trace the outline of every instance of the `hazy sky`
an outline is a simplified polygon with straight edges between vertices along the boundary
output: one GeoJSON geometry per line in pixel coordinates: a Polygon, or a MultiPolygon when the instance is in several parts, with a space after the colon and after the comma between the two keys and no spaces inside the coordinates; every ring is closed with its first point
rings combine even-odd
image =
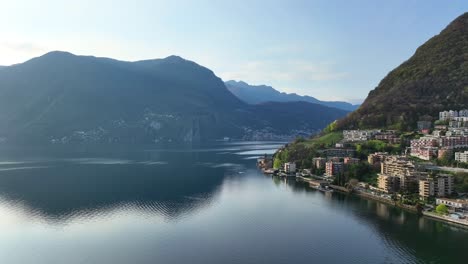
{"type": "Polygon", "coordinates": [[[268,84],[282,91],[314,96],[320,99],[356,101],[365,97],[389,71],[411,56],[419,45],[438,33],[451,21],[468,10],[468,1],[415,1],[407,0],[379,1],[375,0],[337,1],[274,1],[243,1],[199,0],[195,1],[121,0],[30,0],[0,0],[0,66],[18,63],[52,50],[63,50],[82,55],[92,55],[127,60],[135,60],[165,57],[174,54],[194,61],[213,70],[220,78],[242,80],[254,84],[268,84]]]}

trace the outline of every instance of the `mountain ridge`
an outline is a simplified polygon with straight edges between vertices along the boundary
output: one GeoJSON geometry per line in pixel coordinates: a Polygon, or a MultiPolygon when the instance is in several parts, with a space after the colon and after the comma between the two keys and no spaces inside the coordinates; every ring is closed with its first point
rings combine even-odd
{"type": "Polygon", "coordinates": [[[251,104],[255,104],[262,103],[270,101],[277,102],[287,102],[302,101],[324,105],[330,107],[338,108],[343,110],[350,111],[357,109],[358,105],[354,105],[350,103],[346,102],[336,101],[322,101],[310,96],[303,96],[293,93],[289,93],[281,92],[277,90],[270,86],[264,85],[251,85],[243,81],[230,80],[225,82],[227,88],[235,95],[240,99],[245,102],[251,104]]]}
{"type": "Polygon", "coordinates": [[[22,63],[3,68],[0,72],[0,137],[8,142],[41,143],[102,142],[147,143],[176,141],[181,142],[207,141],[227,137],[242,139],[260,139],[265,135],[265,139],[309,133],[319,130],[332,121],[345,115],[345,111],[328,108],[316,104],[280,106],[281,112],[273,105],[252,106],[245,103],[229,92],[223,81],[207,68],[177,56],[170,56],[166,58],[129,62],[91,56],[79,56],[66,52],[54,51],[22,63]],[[294,107],[299,107],[303,113],[298,113],[294,107]],[[296,128],[289,124],[299,124],[296,128]]]}

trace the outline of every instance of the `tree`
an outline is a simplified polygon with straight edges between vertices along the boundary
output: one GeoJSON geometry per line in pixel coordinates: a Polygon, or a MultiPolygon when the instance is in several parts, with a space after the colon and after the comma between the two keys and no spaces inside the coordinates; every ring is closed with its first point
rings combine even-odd
{"type": "Polygon", "coordinates": [[[436,208],[436,212],[439,214],[448,214],[448,209],[446,205],[444,204],[439,204],[436,208]]]}
{"type": "Polygon", "coordinates": [[[274,160],[274,164],[273,165],[274,169],[278,169],[282,166],[282,162],[279,158],[275,158],[274,160]]]}

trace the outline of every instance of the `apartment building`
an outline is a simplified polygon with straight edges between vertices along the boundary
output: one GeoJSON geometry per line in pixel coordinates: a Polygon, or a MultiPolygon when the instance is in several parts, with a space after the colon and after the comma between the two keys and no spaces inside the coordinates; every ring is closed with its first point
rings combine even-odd
{"type": "Polygon", "coordinates": [[[450,111],[445,111],[439,112],[439,120],[449,120],[455,117],[457,117],[459,116],[459,112],[458,111],[448,110],[450,111]]]}
{"type": "Polygon", "coordinates": [[[445,136],[447,137],[442,137],[438,140],[439,142],[439,146],[442,147],[461,148],[468,147],[468,136],[445,136]]]}
{"type": "Polygon", "coordinates": [[[396,192],[400,190],[417,191],[418,185],[418,174],[416,171],[414,163],[403,156],[387,156],[381,164],[381,172],[378,177],[378,186],[381,191],[388,193],[396,192]]]}
{"type": "Polygon", "coordinates": [[[426,199],[433,196],[436,197],[444,197],[449,195],[453,193],[454,179],[452,175],[448,174],[440,174],[435,177],[430,177],[423,179],[419,180],[419,194],[421,198],[426,199]]]}
{"type": "Polygon", "coordinates": [[[357,164],[360,162],[360,159],[356,158],[346,157],[344,159],[344,164],[348,165],[357,164]]]}
{"type": "Polygon", "coordinates": [[[410,176],[414,175],[415,171],[415,164],[407,158],[403,156],[399,156],[391,155],[393,156],[388,156],[386,157],[384,162],[381,163],[381,174],[383,174],[393,176],[410,176]]]}
{"type": "Polygon", "coordinates": [[[394,131],[385,131],[387,132],[382,132],[375,135],[374,138],[377,140],[385,141],[392,144],[397,144],[401,143],[401,139],[398,136],[394,131]]]}
{"type": "Polygon", "coordinates": [[[329,161],[325,163],[327,164],[326,165],[325,174],[328,176],[335,176],[343,172],[344,168],[344,164],[343,162],[329,161]]]}
{"type": "Polygon", "coordinates": [[[423,160],[430,160],[438,157],[438,147],[420,147],[418,148],[412,148],[411,151],[411,156],[413,156],[423,160]]]}
{"type": "Polygon", "coordinates": [[[325,167],[325,162],[326,164],[327,159],[322,157],[316,157],[318,158],[313,158],[312,163],[313,161],[313,166],[318,169],[321,169],[325,167]]]}
{"type": "Polygon", "coordinates": [[[381,131],[379,130],[344,130],[343,133],[344,141],[352,142],[361,141],[365,141],[369,140],[375,135],[381,131]]]}
{"type": "Polygon", "coordinates": [[[400,183],[400,178],[398,177],[388,175],[384,174],[380,174],[378,175],[377,184],[378,190],[387,193],[391,193],[395,192],[399,189],[400,183]]]}
{"type": "Polygon", "coordinates": [[[440,148],[438,151],[438,158],[441,159],[447,157],[447,158],[449,157],[453,157],[454,151],[453,153],[453,148],[445,147],[444,148],[440,148]]]}
{"type": "Polygon", "coordinates": [[[343,148],[330,148],[332,149],[328,149],[321,151],[328,157],[342,157],[340,158],[349,157],[354,157],[356,153],[357,152],[353,149],[343,148]]]}
{"type": "Polygon", "coordinates": [[[383,162],[388,155],[388,153],[386,152],[378,152],[368,155],[368,163],[372,165],[383,162]]]}
{"type": "Polygon", "coordinates": [[[468,151],[464,151],[466,152],[455,152],[455,161],[461,162],[468,163],[468,151]]]}
{"type": "Polygon", "coordinates": [[[432,122],[428,121],[418,121],[417,123],[417,127],[419,131],[429,129],[432,127],[432,122]]]}

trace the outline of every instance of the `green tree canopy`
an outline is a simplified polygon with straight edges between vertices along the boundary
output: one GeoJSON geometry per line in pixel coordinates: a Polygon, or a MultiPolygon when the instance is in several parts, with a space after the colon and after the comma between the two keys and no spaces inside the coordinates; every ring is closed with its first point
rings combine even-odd
{"type": "Polygon", "coordinates": [[[436,208],[436,212],[439,214],[448,214],[448,209],[446,205],[444,204],[439,204],[436,208]]]}

